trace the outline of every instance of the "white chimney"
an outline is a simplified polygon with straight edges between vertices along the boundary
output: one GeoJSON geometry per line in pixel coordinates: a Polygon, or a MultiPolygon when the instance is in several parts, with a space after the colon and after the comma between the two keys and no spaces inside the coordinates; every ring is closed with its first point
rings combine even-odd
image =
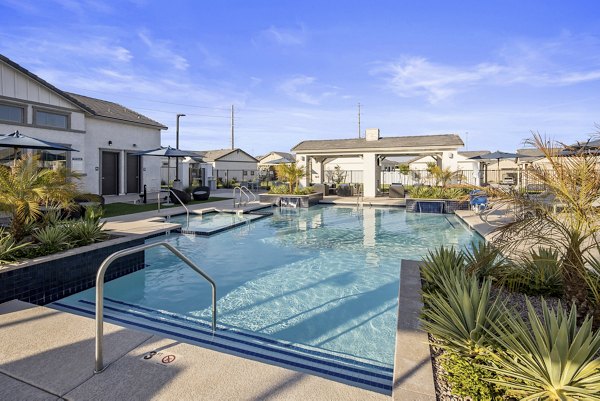
{"type": "Polygon", "coordinates": [[[367,128],[365,131],[365,137],[366,141],[376,141],[380,139],[380,130],[377,128],[367,128]]]}

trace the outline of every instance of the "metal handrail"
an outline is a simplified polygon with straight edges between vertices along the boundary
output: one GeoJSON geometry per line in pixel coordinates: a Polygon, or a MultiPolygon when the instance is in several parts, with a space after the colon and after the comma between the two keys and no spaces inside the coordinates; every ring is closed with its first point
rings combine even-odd
{"type": "Polygon", "coordinates": [[[240,194],[240,199],[238,203],[238,206],[242,206],[242,193],[245,197],[246,195],[247,200],[246,205],[249,201],[250,203],[250,198],[248,194],[242,190],[242,187],[234,187],[233,192],[233,206],[235,209],[236,205],[236,199],[235,195],[236,193],[236,189],[239,190],[240,194]]]}
{"type": "Polygon", "coordinates": [[[96,323],[95,346],[95,366],[94,373],[100,373],[106,368],[103,364],[103,307],[104,279],[105,273],[111,263],[117,259],[135,253],[159,246],[163,246],[169,250],[210,283],[212,290],[212,328],[213,334],[216,330],[217,311],[216,308],[216,284],[212,278],[202,270],[193,262],[174,247],[166,242],[156,242],[158,243],[146,244],[130,248],[116,252],[107,257],[101,264],[96,277],[96,293],[95,316],[96,323]]]}
{"type": "Polygon", "coordinates": [[[248,198],[249,203],[250,201],[249,195],[252,195],[253,199],[253,201],[257,201],[258,198],[257,197],[248,187],[244,186],[240,186],[240,191],[246,193],[246,194],[248,198]]]}
{"type": "Polygon", "coordinates": [[[177,195],[172,189],[169,189],[169,192],[175,196],[175,197],[185,209],[186,211],[186,229],[189,228],[189,218],[190,214],[189,210],[177,195]]]}

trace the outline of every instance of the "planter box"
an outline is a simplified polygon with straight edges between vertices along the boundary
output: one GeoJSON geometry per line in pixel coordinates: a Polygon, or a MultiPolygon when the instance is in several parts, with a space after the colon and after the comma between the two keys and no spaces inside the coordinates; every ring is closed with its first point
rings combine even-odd
{"type": "MultiPolygon", "coordinates": [[[[114,252],[143,244],[146,238],[138,236],[133,238],[129,236],[110,240],[26,261],[18,264],[4,265],[0,267],[0,303],[15,299],[39,305],[46,304],[95,286],[96,273],[103,260],[114,252]]],[[[138,270],[144,268],[144,251],[121,258],[113,262],[107,271],[105,277],[106,282],[138,270]]]]}
{"type": "Polygon", "coordinates": [[[290,200],[295,203],[296,199],[298,203],[298,207],[307,208],[311,206],[317,205],[319,201],[323,199],[323,193],[314,193],[307,195],[297,195],[275,194],[259,194],[259,199],[261,203],[273,204],[281,207],[281,199],[284,198],[284,204],[286,201],[286,199],[290,200]]]}
{"type": "Polygon", "coordinates": [[[451,214],[458,210],[469,210],[469,200],[437,199],[406,198],[406,212],[427,213],[446,213],[451,214]]]}

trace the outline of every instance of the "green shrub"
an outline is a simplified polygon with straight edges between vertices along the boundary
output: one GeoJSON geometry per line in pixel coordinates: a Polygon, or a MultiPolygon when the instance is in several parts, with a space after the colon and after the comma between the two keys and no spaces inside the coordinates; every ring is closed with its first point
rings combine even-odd
{"type": "Polygon", "coordinates": [[[541,248],[536,251],[531,251],[529,256],[515,263],[510,264],[505,267],[505,272],[501,280],[504,286],[512,291],[517,291],[530,295],[561,296],[563,293],[563,268],[558,251],[541,248]]]}
{"type": "Polygon", "coordinates": [[[70,240],[68,231],[62,226],[47,226],[36,231],[33,236],[38,243],[37,249],[38,251],[38,255],[45,255],[55,253],[72,247],[70,240]]]}
{"type": "Polygon", "coordinates": [[[502,400],[504,392],[490,381],[496,377],[495,373],[482,367],[481,364],[482,360],[467,358],[453,352],[445,352],[440,359],[440,363],[445,371],[444,377],[450,386],[453,394],[454,395],[481,401],[502,400]]]}
{"type": "Polygon", "coordinates": [[[108,235],[103,230],[104,222],[100,223],[99,220],[95,220],[91,218],[84,219],[72,222],[66,225],[67,233],[69,240],[76,246],[82,246],[101,241],[105,239],[108,235]]]}
{"type": "Polygon", "coordinates": [[[428,251],[428,255],[424,258],[421,264],[421,275],[424,281],[422,288],[424,293],[429,293],[441,290],[443,284],[453,278],[464,275],[464,264],[465,262],[463,254],[452,247],[446,247],[442,246],[432,251],[428,251]]]}
{"type": "MultiPolygon", "coordinates": [[[[593,256],[589,256],[586,261],[588,268],[587,270],[586,268],[583,275],[585,280],[588,287],[589,296],[588,296],[593,305],[596,312],[596,319],[600,313],[600,260],[593,256]]],[[[595,321],[597,326],[599,322],[595,321]]]]}
{"type": "Polygon", "coordinates": [[[600,400],[600,331],[593,331],[591,318],[586,317],[581,325],[577,326],[577,312],[574,304],[568,313],[560,304],[556,310],[549,309],[545,301],[542,302],[543,318],[538,317],[531,303],[527,300],[528,316],[527,323],[517,313],[510,319],[497,322],[493,330],[486,329],[504,351],[490,354],[496,365],[482,365],[487,369],[498,374],[497,378],[487,380],[507,389],[524,400],[600,400]]]}
{"type": "Polygon", "coordinates": [[[11,235],[2,228],[0,228],[0,264],[4,263],[8,263],[14,261],[18,258],[18,253],[30,244],[29,242],[25,243],[18,244],[11,235]]]}
{"type": "Polygon", "coordinates": [[[491,281],[485,279],[480,287],[479,281],[476,276],[467,277],[463,273],[440,284],[441,291],[429,294],[426,298],[427,307],[424,308],[422,320],[423,326],[428,332],[441,342],[440,347],[470,358],[486,353],[491,343],[490,332],[495,325],[506,318],[506,307],[496,298],[493,302],[490,297],[491,281]]]}
{"type": "MultiPolygon", "coordinates": [[[[270,194],[290,194],[288,185],[280,185],[278,186],[272,186],[269,191],[270,194]]],[[[305,188],[296,187],[293,193],[291,193],[291,194],[296,195],[306,195],[314,192],[313,188],[311,187],[303,187],[305,188]]]]}

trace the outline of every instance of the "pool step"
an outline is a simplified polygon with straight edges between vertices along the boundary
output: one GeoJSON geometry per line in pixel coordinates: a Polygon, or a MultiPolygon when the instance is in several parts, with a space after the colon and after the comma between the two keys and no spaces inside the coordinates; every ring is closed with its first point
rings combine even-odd
{"type": "MultiPolygon", "coordinates": [[[[213,334],[209,322],[163,311],[157,311],[142,306],[106,298],[104,309],[105,320],[112,323],[154,333],[155,334],[223,352],[320,376],[336,381],[385,394],[391,394],[393,369],[375,362],[352,358],[318,348],[285,342],[255,333],[221,325],[217,325],[217,331],[213,334]]],[[[80,300],[76,303],[67,304],[60,301],[47,305],[61,310],[86,316],[95,316],[95,302],[80,300]]]]}

